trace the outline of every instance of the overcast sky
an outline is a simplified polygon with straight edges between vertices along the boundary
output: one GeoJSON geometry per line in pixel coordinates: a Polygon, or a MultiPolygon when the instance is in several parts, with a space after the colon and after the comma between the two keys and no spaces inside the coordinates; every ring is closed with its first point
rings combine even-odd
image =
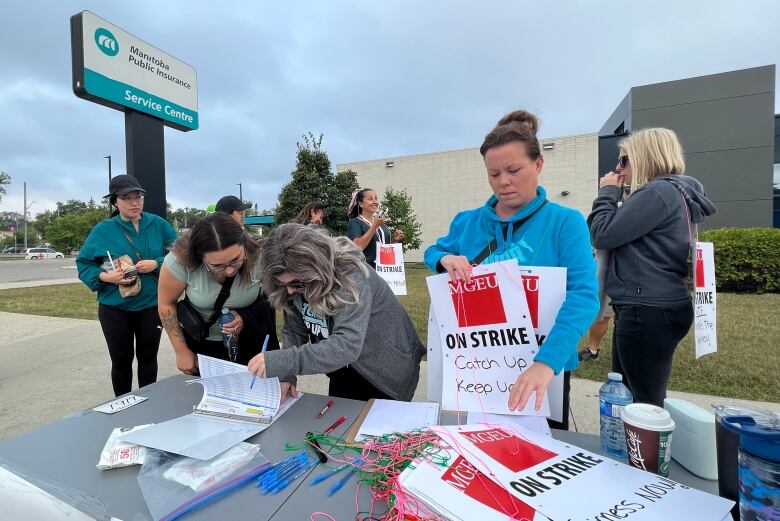
{"type": "Polygon", "coordinates": [[[196,68],[198,75],[200,129],[187,133],[165,128],[168,201],[175,207],[204,207],[223,194],[239,192],[235,183],[243,182],[244,196],[270,209],[294,166],[297,141],[304,132],[325,133],[324,145],[334,166],[338,163],[475,147],[502,114],[522,106],[542,118],[541,136],[552,137],[597,131],[632,86],[778,63],[780,55],[780,1],[564,1],[420,0],[256,2],[169,0],[121,2],[5,0],[0,18],[0,170],[13,176],[0,205],[0,211],[22,211],[22,181],[27,181],[32,214],[54,207],[57,200],[99,198],[107,192],[107,155],[112,154],[114,174],[125,172],[124,114],[75,97],[71,89],[70,16],[87,9],[196,68]]]}

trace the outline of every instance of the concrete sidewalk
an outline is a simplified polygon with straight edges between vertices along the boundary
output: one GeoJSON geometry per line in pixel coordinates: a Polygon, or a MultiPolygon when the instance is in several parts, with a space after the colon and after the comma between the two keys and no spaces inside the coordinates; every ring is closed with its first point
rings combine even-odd
{"type": "MultiPolygon", "coordinates": [[[[0,312],[0,440],[19,434],[73,413],[110,400],[113,396],[110,380],[110,362],[100,326],[97,321],[45,317],[0,312]]],[[[598,435],[598,390],[601,383],[572,378],[571,409],[578,431],[598,435]]],[[[739,400],[671,391],[669,395],[691,401],[705,408],[718,401],[741,402],[780,412],[780,404],[739,400]]],[[[167,335],[163,334],[159,354],[159,379],[176,374],[175,359],[167,335]]],[[[302,391],[327,395],[328,379],[324,375],[300,377],[299,384],[302,391]]],[[[426,400],[426,369],[423,361],[420,380],[414,400],[426,400]]]]}

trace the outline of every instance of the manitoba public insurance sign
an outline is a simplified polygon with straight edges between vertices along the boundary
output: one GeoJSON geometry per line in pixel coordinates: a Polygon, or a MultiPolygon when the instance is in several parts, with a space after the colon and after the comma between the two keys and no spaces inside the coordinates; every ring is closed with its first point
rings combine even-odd
{"type": "Polygon", "coordinates": [[[71,38],[73,62],[73,91],[78,96],[120,110],[126,107],[162,119],[166,125],[184,131],[198,129],[197,76],[194,68],[128,33],[88,11],[84,11],[71,17],[71,38]]]}

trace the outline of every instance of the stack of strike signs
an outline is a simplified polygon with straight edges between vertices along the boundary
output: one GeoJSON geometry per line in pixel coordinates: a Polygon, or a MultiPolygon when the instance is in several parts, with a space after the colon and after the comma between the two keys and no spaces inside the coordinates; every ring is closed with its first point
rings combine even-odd
{"type": "Polygon", "coordinates": [[[444,447],[435,458],[448,457],[445,466],[426,459],[418,460],[400,475],[397,508],[410,518],[426,519],[496,521],[500,520],[605,521],[623,520],[632,521],[680,521],[694,519],[705,521],[722,521],[730,518],[731,501],[689,487],[671,480],[516,426],[479,424],[458,426],[439,426],[431,428],[441,439],[444,447]]]}

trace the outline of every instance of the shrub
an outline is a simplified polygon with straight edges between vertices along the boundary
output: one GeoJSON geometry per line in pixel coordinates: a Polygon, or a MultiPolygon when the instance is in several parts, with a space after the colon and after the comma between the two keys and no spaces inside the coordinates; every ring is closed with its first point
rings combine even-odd
{"type": "Polygon", "coordinates": [[[718,291],[755,293],[780,292],[780,229],[762,228],[723,228],[700,233],[699,240],[703,242],[710,242],[714,244],[717,287],[718,291]]]}

